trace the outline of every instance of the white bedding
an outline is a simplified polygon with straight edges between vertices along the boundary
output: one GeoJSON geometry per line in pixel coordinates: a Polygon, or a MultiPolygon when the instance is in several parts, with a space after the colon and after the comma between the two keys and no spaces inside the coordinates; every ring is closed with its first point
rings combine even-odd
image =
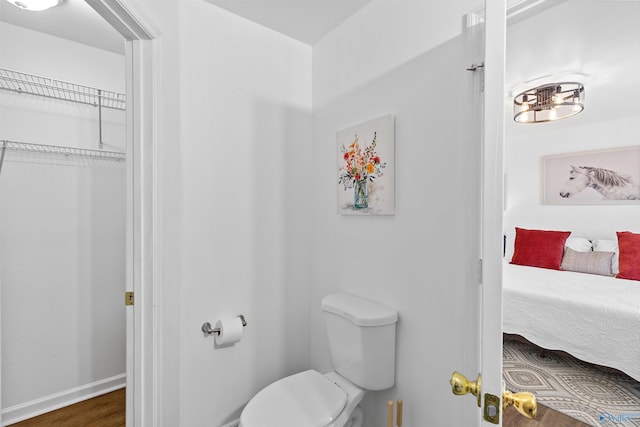
{"type": "Polygon", "coordinates": [[[518,334],[541,347],[553,350],[563,350],[584,361],[616,368],[640,381],[640,282],[596,275],[514,265],[505,261],[503,272],[503,332],[511,334],[518,334]]]}

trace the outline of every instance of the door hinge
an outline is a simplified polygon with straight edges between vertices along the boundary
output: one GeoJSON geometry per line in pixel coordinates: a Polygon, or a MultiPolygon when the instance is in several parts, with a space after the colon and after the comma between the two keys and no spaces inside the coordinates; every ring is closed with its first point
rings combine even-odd
{"type": "Polygon", "coordinates": [[[484,69],[485,65],[484,61],[477,64],[475,63],[471,64],[466,70],[469,71],[474,72],[478,71],[480,75],[480,93],[484,93],[485,80],[484,73],[484,69]]]}
{"type": "Polygon", "coordinates": [[[472,64],[465,70],[470,71],[476,71],[481,68],[484,68],[484,62],[482,62],[478,64],[472,64]]]}
{"type": "Polygon", "coordinates": [[[478,280],[479,284],[482,284],[483,282],[483,259],[479,259],[478,262],[478,280]]]}
{"type": "Polygon", "coordinates": [[[134,292],[130,292],[129,291],[125,292],[125,305],[128,306],[133,306],[134,304],[134,292]]]}

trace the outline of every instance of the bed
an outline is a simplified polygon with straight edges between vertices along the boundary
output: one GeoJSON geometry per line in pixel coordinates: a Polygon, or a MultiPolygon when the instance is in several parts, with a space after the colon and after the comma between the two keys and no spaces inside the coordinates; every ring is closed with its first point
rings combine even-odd
{"type": "Polygon", "coordinates": [[[503,332],[518,335],[545,349],[565,351],[584,361],[615,368],[640,381],[640,282],[605,276],[510,264],[505,259],[503,271],[503,332]]]}

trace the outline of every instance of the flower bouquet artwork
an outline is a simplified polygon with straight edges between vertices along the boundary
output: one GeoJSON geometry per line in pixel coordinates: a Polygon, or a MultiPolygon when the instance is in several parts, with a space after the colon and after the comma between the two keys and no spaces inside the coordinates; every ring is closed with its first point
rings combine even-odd
{"type": "Polygon", "coordinates": [[[394,196],[394,115],[387,115],[344,130],[337,133],[338,153],[338,213],[346,215],[385,215],[394,214],[395,201],[394,196]]]}

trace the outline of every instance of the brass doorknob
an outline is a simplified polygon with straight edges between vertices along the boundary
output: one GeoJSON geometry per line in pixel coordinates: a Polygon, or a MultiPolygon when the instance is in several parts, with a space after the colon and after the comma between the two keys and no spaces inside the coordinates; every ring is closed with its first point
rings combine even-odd
{"type": "Polygon", "coordinates": [[[464,375],[454,370],[450,382],[453,394],[458,395],[463,395],[469,393],[477,397],[477,401],[478,407],[481,407],[481,376],[479,373],[476,381],[471,381],[467,379],[464,375]]]}
{"type": "Polygon", "coordinates": [[[512,406],[519,412],[527,418],[534,419],[537,413],[537,404],[535,396],[532,393],[526,392],[513,393],[503,389],[503,411],[509,406],[512,406]]]}

